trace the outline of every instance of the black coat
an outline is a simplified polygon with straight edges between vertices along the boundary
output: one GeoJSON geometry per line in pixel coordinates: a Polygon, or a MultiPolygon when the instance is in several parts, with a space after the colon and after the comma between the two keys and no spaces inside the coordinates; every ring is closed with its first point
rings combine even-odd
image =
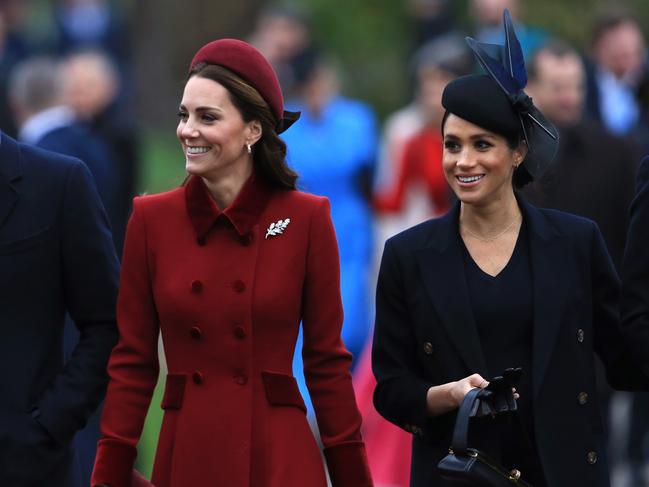
{"type": "Polygon", "coordinates": [[[598,224],[616,268],[620,269],[625,243],[628,221],[628,209],[634,194],[634,184],[638,158],[634,146],[627,140],[610,135],[598,124],[593,121],[585,120],[572,127],[560,129],[560,140],[558,153],[550,166],[539,179],[525,187],[522,192],[530,203],[538,207],[551,208],[585,217],[594,221],[598,224]]]}
{"type": "Polygon", "coordinates": [[[622,271],[623,294],[622,307],[622,330],[629,335],[629,342],[635,357],[642,365],[645,372],[649,375],[649,157],[645,157],[638,172],[636,196],[631,206],[629,230],[622,271]]]}
{"type": "Polygon", "coordinates": [[[81,428],[102,399],[107,382],[106,365],[111,350],[117,339],[115,309],[118,279],[118,263],[104,211],[88,168],[78,160],[23,145],[2,134],[0,142],[0,484],[14,487],[39,486],[69,487],[77,485],[74,479],[74,454],[71,444],[75,432],[81,428]],[[62,339],[66,311],[71,315],[80,331],[81,338],[69,361],[64,364],[62,339]]]}
{"type": "MultiPolygon", "coordinates": [[[[599,231],[592,221],[553,210],[541,210],[520,201],[528,231],[534,302],[532,370],[533,409],[537,450],[549,485],[553,487],[609,486],[603,424],[595,394],[594,351],[604,360],[611,384],[619,388],[649,387],[649,380],[628,362],[628,354],[618,326],[619,283],[599,231]]],[[[443,486],[435,466],[448,450],[456,412],[430,418],[427,413],[426,394],[429,387],[458,380],[474,373],[486,374],[485,361],[471,310],[458,231],[459,204],[444,217],[423,223],[392,238],[386,243],[379,275],[375,334],[373,349],[373,368],[377,381],[374,400],[377,410],[390,421],[414,433],[411,487],[443,486]]],[[[494,446],[491,438],[480,438],[483,447],[494,446]]]]}

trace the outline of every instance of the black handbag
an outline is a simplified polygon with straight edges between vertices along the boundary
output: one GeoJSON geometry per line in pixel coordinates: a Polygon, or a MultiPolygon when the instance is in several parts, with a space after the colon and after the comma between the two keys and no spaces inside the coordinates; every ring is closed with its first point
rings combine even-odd
{"type": "Polygon", "coordinates": [[[521,472],[515,469],[509,471],[483,453],[476,449],[467,447],[468,439],[469,419],[477,413],[480,406],[481,397],[490,393],[482,389],[474,388],[467,393],[458,411],[451,447],[448,454],[437,464],[443,478],[455,486],[478,487],[532,487],[530,484],[521,479],[521,472]]]}

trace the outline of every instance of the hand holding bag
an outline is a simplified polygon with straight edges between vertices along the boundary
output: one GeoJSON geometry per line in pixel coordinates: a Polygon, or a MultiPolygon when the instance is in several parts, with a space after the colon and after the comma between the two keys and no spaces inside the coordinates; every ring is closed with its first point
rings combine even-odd
{"type": "Polygon", "coordinates": [[[470,417],[475,416],[480,407],[481,397],[491,393],[478,388],[469,391],[465,396],[458,412],[450,452],[439,462],[438,467],[444,479],[459,487],[463,486],[470,487],[533,487],[520,478],[521,473],[517,470],[508,471],[480,451],[467,446],[468,439],[469,421],[470,417]]]}

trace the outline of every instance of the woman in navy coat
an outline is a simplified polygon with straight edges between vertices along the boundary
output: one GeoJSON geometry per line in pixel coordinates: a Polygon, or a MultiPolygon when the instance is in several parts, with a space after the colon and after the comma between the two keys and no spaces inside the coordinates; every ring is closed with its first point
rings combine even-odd
{"type": "MultiPolygon", "coordinates": [[[[446,216],[419,224],[386,242],[379,275],[373,365],[377,381],[374,399],[376,408],[385,418],[414,434],[411,487],[446,485],[435,468],[450,446],[456,410],[469,389],[487,387],[489,378],[518,365],[524,369],[517,387],[519,412],[472,422],[470,445],[483,450],[507,468],[517,468],[533,487],[609,486],[604,428],[595,393],[594,351],[602,358],[610,382],[616,388],[646,388],[649,381],[629,360],[626,343],[619,328],[617,307],[619,282],[597,226],[589,220],[556,211],[535,208],[518,197],[514,189],[537,177],[552,159],[559,136],[523,91],[526,74],[505,58],[498,78],[496,62],[483,47],[470,42],[479,61],[495,76],[471,75],[452,81],[444,91],[442,102],[447,111],[442,126],[444,145],[443,170],[459,202],[446,216]]],[[[505,52],[518,42],[508,38],[505,52]]]]}

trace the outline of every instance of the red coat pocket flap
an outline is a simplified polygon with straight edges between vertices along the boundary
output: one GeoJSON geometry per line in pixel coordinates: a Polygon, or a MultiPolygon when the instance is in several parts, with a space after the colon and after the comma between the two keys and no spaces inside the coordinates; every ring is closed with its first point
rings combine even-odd
{"type": "Polygon", "coordinates": [[[284,374],[265,371],[261,373],[267,399],[269,403],[274,406],[288,406],[295,407],[302,410],[306,415],[306,408],[295,378],[292,376],[284,374]]]}
{"type": "Polygon", "coordinates": [[[167,410],[180,409],[182,405],[186,381],[187,376],[184,374],[167,374],[164,395],[161,404],[161,408],[167,410]]]}

